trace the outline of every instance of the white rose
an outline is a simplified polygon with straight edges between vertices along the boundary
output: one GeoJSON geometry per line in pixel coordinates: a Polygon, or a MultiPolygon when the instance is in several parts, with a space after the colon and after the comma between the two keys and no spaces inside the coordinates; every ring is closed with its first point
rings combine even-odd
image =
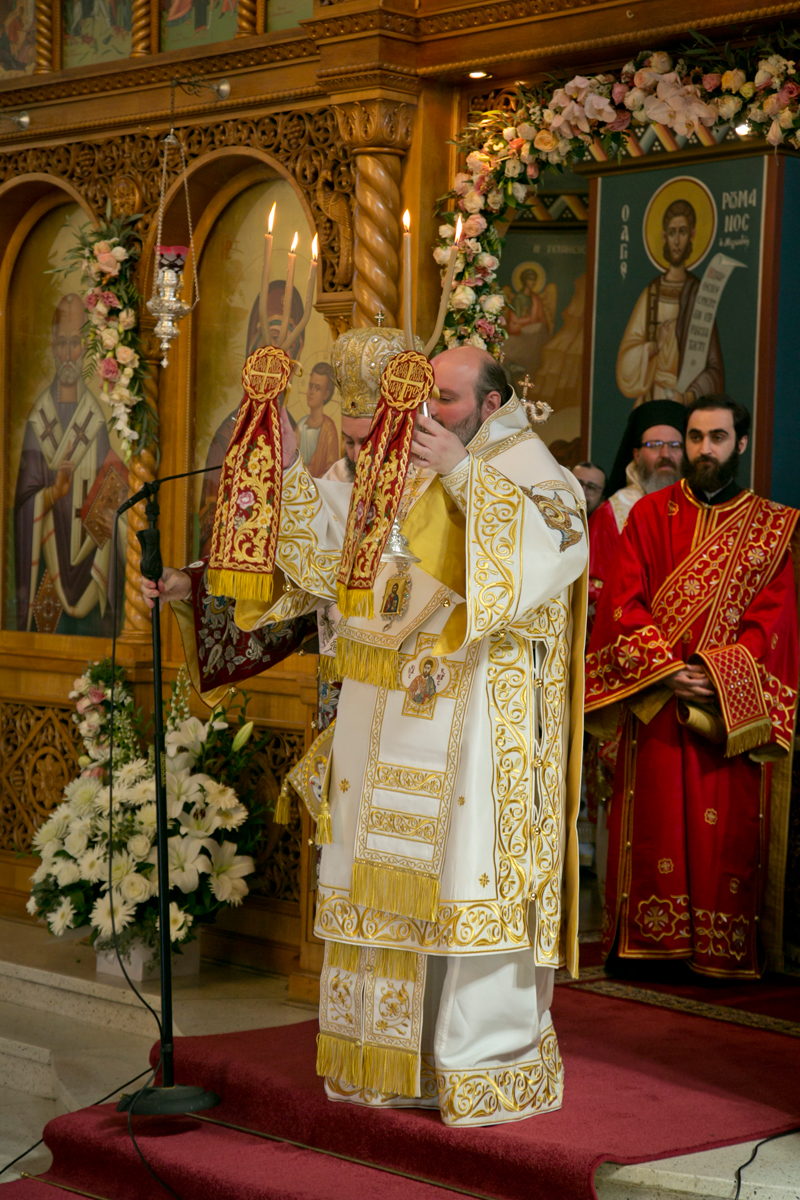
{"type": "Polygon", "coordinates": [[[516,139],[518,135],[516,127],[508,127],[503,130],[502,137],[508,142],[516,139]]]}
{"type": "Polygon", "coordinates": [[[78,858],[85,851],[88,844],[88,837],[85,831],[78,829],[70,833],[64,840],[64,849],[74,858],[78,858]]]}
{"type": "Polygon", "coordinates": [[[789,108],[784,108],[778,119],[782,129],[791,129],[794,125],[794,115],[789,108]]]}
{"type": "Polygon", "coordinates": [[[81,876],[81,872],[77,863],[71,860],[62,860],[56,868],[55,873],[60,887],[66,887],[78,881],[81,876]]]}
{"type": "Polygon", "coordinates": [[[94,310],[95,314],[102,316],[104,319],[108,314],[109,310],[103,301],[99,301],[96,305],[94,310]]]}
{"type": "Polygon", "coordinates": [[[628,110],[633,111],[641,107],[647,94],[642,88],[634,87],[627,92],[623,100],[624,105],[628,110]]]}
{"type": "Polygon", "coordinates": [[[137,318],[133,310],[128,308],[121,311],[119,317],[119,328],[124,331],[132,329],[135,327],[137,318]]]}
{"type": "Polygon", "coordinates": [[[476,293],[471,287],[464,285],[459,285],[452,294],[451,304],[453,308],[462,310],[470,307],[475,303],[476,297],[476,293]]]}
{"type": "Polygon", "coordinates": [[[503,195],[502,191],[495,189],[488,194],[487,201],[489,206],[493,211],[497,211],[503,207],[503,195]]]}
{"type": "Polygon", "coordinates": [[[115,259],[119,262],[125,261],[128,256],[128,252],[121,246],[117,245],[111,249],[111,253],[115,259]]]}
{"type": "Polygon", "coordinates": [[[454,228],[447,224],[439,225],[438,232],[439,237],[445,240],[452,241],[454,237],[454,228]]]}
{"type": "Polygon", "coordinates": [[[103,330],[100,338],[103,348],[107,350],[112,350],[117,344],[119,340],[119,334],[117,329],[109,326],[103,330]]]}
{"type": "Polygon", "coordinates": [[[487,344],[483,338],[478,333],[473,333],[467,341],[467,344],[482,350],[486,349],[487,344]]]}
{"type": "Polygon", "coordinates": [[[125,900],[135,904],[146,901],[152,893],[151,883],[145,876],[139,873],[130,873],[123,878],[120,884],[120,892],[125,900]]]}
{"type": "Polygon", "coordinates": [[[473,188],[464,197],[463,202],[467,211],[471,213],[479,212],[484,207],[485,201],[484,196],[479,193],[473,188]]]}
{"type": "Polygon", "coordinates": [[[505,164],[505,175],[511,178],[515,178],[522,173],[523,167],[521,162],[517,159],[508,159],[505,164]]]}
{"type": "Polygon", "coordinates": [[[528,185],[526,184],[516,182],[512,184],[512,194],[518,203],[523,203],[526,199],[528,191],[528,185]]]}
{"type": "Polygon", "coordinates": [[[714,98],[711,102],[710,105],[722,120],[728,120],[732,119],[742,106],[742,102],[741,98],[731,95],[725,95],[714,98]]]}
{"type": "Polygon", "coordinates": [[[491,271],[496,270],[499,265],[499,259],[495,256],[486,252],[478,254],[475,261],[478,267],[491,271]]]}
{"type": "Polygon", "coordinates": [[[650,68],[654,71],[660,74],[665,74],[672,70],[673,62],[669,54],[665,52],[656,52],[651,56],[650,63],[650,68]]]}
{"type": "Polygon", "coordinates": [[[544,123],[549,126],[552,122],[554,118],[555,114],[552,110],[548,109],[544,109],[542,112],[542,118],[544,123]]]}
{"type": "Polygon", "coordinates": [[[433,252],[433,256],[437,264],[441,266],[446,266],[449,262],[451,250],[447,247],[436,247],[433,252]]]}
{"type": "Polygon", "coordinates": [[[517,128],[518,136],[527,141],[532,141],[538,131],[534,125],[527,123],[520,123],[517,128]]]}
{"type": "Polygon", "coordinates": [[[132,836],[127,843],[127,849],[131,856],[138,861],[144,860],[149,854],[151,847],[151,839],[146,834],[140,833],[132,836]]]}
{"type": "Polygon", "coordinates": [[[480,304],[487,316],[494,316],[499,314],[505,306],[505,297],[499,294],[489,294],[481,297],[480,304]]]}

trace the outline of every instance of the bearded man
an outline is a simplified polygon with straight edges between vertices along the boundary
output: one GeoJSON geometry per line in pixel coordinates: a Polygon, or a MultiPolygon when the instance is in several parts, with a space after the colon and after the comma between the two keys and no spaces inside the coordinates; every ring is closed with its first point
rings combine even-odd
{"type": "Polygon", "coordinates": [[[603,936],[605,954],[623,959],[682,959],[698,974],[755,980],[763,972],[767,947],[774,967],[781,961],[783,875],[785,870],[790,776],[798,682],[798,626],[791,544],[799,513],[758,497],[736,483],[736,465],[748,442],[749,413],[727,396],[706,396],[688,406],[684,480],[638,501],[628,519],[600,602],[588,652],[586,710],[591,725],[624,726],[609,815],[609,851],[603,936]]]}
{"type": "MultiPolygon", "coordinates": [[[[339,621],[335,665],[344,677],[336,724],[320,736],[291,778],[314,816],[331,824],[320,865],[315,930],[325,942],[317,1068],[330,1099],[378,1107],[431,1106],[450,1126],[481,1125],[519,1119],[560,1107],[564,1075],[549,1012],[556,966],[576,964],[578,864],[576,830],[581,739],[581,698],[586,538],[581,488],[535,435],[500,366],[487,353],[461,346],[436,357],[429,416],[416,416],[409,473],[397,517],[411,549],[404,563],[385,555],[373,584],[375,617],[349,615],[339,621]],[[436,660],[436,689],[424,705],[414,702],[415,680],[436,660]],[[387,622],[383,602],[400,576],[407,605],[387,622]]],[[[297,455],[294,434],[282,413],[283,482],[277,558],[284,582],[276,600],[235,602],[240,634],[334,600],[352,488],[333,479],[313,481],[297,455]]],[[[379,389],[380,370],[405,346],[400,330],[356,329],[340,336],[334,348],[334,369],[345,406],[350,395],[362,417],[379,389]]],[[[144,585],[145,597],[193,601],[175,605],[196,684],[205,694],[208,683],[197,648],[231,633],[206,620],[203,564],[184,573],[167,570],[157,588],[144,585]]]]}
{"type": "Polygon", "coordinates": [[[723,392],[724,388],[724,370],[716,322],[712,330],[706,362],[703,369],[681,394],[676,389],[686,351],[691,317],[700,281],[685,265],[692,254],[696,225],[694,206],[687,200],[677,199],[666,208],[663,218],[663,255],[667,265],[666,271],[649,284],[637,301],[620,344],[617,360],[617,383],[623,395],[635,401],[636,406],[653,399],[673,399],[688,405],[699,395],[723,392]]]}

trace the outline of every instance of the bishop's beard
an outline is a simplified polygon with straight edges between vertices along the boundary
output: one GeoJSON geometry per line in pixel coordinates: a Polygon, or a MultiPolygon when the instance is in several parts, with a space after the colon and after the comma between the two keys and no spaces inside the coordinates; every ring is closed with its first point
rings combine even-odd
{"type": "Polygon", "coordinates": [[[645,493],[649,495],[672,485],[677,482],[680,476],[679,470],[670,459],[662,458],[657,462],[653,468],[648,468],[641,464],[636,467],[640,483],[645,493]]]}
{"type": "Polygon", "coordinates": [[[346,480],[351,482],[355,480],[356,468],[356,462],[347,455],[345,455],[344,462],[344,472],[346,480]]]}
{"type": "Polygon", "coordinates": [[[704,492],[708,495],[718,492],[734,479],[736,475],[740,457],[737,447],[735,447],[728,458],[721,462],[709,456],[701,456],[692,461],[684,460],[684,476],[692,490],[704,492]]]}

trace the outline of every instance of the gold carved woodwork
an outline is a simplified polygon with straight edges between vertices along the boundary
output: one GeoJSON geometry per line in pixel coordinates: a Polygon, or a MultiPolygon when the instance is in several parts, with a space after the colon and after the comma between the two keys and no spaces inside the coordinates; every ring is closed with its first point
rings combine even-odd
{"type": "Polygon", "coordinates": [[[0,707],[0,849],[11,851],[30,851],[32,835],[61,800],[64,786],[79,773],[77,762],[82,746],[76,723],[72,719],[73,708],[2,701],[0,707]]]}
{"type": "MultiPolygon", "coordinates": [[[[140,568],[142,550],[136,534],[148,526],[143,500],[127,512],[127,531],[124,612],[124,627],[119,641],[129,644],[150,645],[152,638],[152,614],[141,593],[142,578],[140,568]]],[[[158,385],[161,353],[154,333],[155,319],[142,307],[140,314],[143,357],[148,369],[144,382],[145,399],[158,417],[158,385]]],[[[132,457],[128,465],[128,483],[130,495],[156,478],[157,460],[153,448],[147,448],[132,457]]]]}
{"type": "MultiPolygon", "coordinates": [[[[53,17],[53,8],[51,0],[36,0],[35,7],[36,53],[36,62],[34,74],[43,74],[50,73],[54,70],[53,57],[54,38],[53,17]]],[[[15,98],[14,103],[19,104],[19,100],[15,98]]]]}
{"type": "Polygon", "coordinates": [[[353,311],[353,295],[351,291],[323,295],[314,305],[315,310],[319,312],[327,322],[334,340],[352,327],[353,311]]]}
{"type": "Polygon", "coordinates": [[[237,32],[235,37],[248,37],[258,33],[258,5],[257,0],[239,0],[238,11],[237,32]]]}
{"type": "Polygon", "coordinates": [[[351,148],[357,163],[354,223],[355,240],[352,285],[354,297],[353,323],[356,327],[373,325],[378,309],[383,311],[389,326],[397,325],[401,230],[400,221],[400,194],[401,160],[411,143],[414,112],[414,105],[381,99],[342,103],[335,108],[343,141],[351,148]]]}
{"type": "Polygon", "coordinates": [[[131,59],[150,55],[153,51],[152,40],[152,27],[151,0],[132,0],[132,30],[131,59]]]}

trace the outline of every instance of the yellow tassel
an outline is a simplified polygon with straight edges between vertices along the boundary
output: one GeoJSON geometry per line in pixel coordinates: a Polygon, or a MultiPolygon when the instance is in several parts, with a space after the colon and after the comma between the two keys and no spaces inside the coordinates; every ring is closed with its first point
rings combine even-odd
{"type": "Polygon", "coordinates": [[[358,971],[360,949],[358,945],[330,940],[326,942],[327,962],[331,968],[339,969],[354,973],[358,971]]]}
{"type": "Polygon", "coordinates": [[[327,797],[323,797],[317,819],[315,844],[319,846],[332,844],[333,840],[332,835],[330,808],[328,802],[327,797]]]}
{"type": "Polygon", "coordinates": [[[396,1094],[411,1097],[419,1095],[420,1056],[414,1052],[365,1043],[363,1050],[363,1087],[375,1089],[383,1093],[396,1094]]]}
{"type": "Polygon", "coordinates": [[[363,1069],[363,1049],[362,1044],[330,1034],[320,1032],[317,1041],[317,1050],[316,1071],[318,1075],[332,1078],[338,1081],[357,1087],[362,1087],[363,1069]]]}
{"type": "Polygon", "coordinates": [[[279,795],[276,805],[273,817],[273,824],[288,825],[291,817],[291,795],[288,781],[284,780],[279,795]]]}
{"type": "Polygon", "coordinates": [[[431,921],[437,920],[439,882],[438,878],[392,867],[385,867],[357,860],[353,864],[351,895],[352,902],[363,907],[375,908],[379,911],[431,921]]]}
{"type": "Polygon", "coordinates": [[[376,956],[375,972],[377,976],[397,981],[399,980],[413,982],[417,981],[417,955],[414,951],[380,947],[377,951],[376,956]]]}
{"type": "Polygon", "coordinates": [[[349,678],[378,687],[400,689],[399,672],[399,659],[397,651],[390,649],[365,645],[340,635],[337,639],[334,669],[340,678],[349,678]]]}
{"type": "Polygon", "coordinates": [[[245,600],[255,600],[269,603],[272,597],[273,579],[272,575],[250,571],[246,572],[228,569],[208,569],[208,587],[213,595],[245,600]]]}
{"type": "Polygon", "coordinates": [[[359,616],[372,619],[374,615],[374,598],[372,589],[350,589],[342,583],[337,583],[337,604],[343,616],[359,616]]]}
{"type": "Polygon", "coordinates": [[[337,683],[341,681],[341,674],[336,671],[334,655],[320,655],[319,662],[319,681],[326,683],[337,683]]]}
{"type": "Polygon", "coordinates": [[[754,749],[767,742],[771,734],[772,726],[768,717],[760,720],[741,731],[728,737],[725,752],[725,757],[732,757],[745,751],[754,749]]]}

